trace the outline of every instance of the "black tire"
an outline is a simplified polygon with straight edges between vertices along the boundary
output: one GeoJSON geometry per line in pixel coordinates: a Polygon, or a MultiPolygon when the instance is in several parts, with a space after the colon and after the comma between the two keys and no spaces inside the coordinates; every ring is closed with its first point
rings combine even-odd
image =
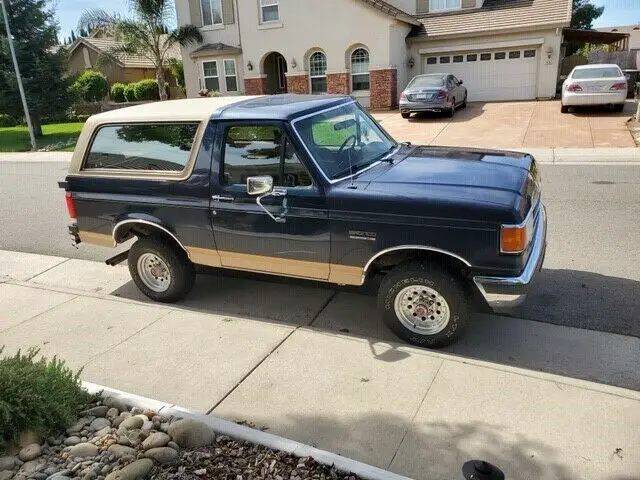
{"type": "Polygon", "coordinates": [[[428,348],[439,348],[452,344],[462,335],[469,321],[469,304],[464,285],[461,280],[445,269],[430,263],[416,263],[401,264],[389,272],[384,278],[380,286],[378,296],[378,305],[382,312],[385,323],[398,337],[411,344],[428,348]],[[445,327],[439,332],[432,334],[421,334],[410,329],[402,323],[395,310],[396,297],[407,287],[414,285],[423,285],[434,290],[443,297],[449,307],[449,320],[445,327]]]}
{"type": "Polygon", "coordinates": [[[614,106],[614,111],[617,112],[622,112],[624,109],[624,104],[617,104],[615,105],[614,106]]]}
{"type": "Polygon", "coordinates": [[[565,114],[569,112],[569,107],[567,106],[562,105],[561,108],[561,113],[565,114]]]}
{"type": "Polygon", "coordinates": [[[456,111],[456,107],[455,98],[453,98],[452,101],[452,105],[446,112],[447,117],[453,118],[454,116],[456,111]]]}
{"type": "Polygon", "coordinates": [[[467,106],[467,95],[466,93],[463,101],[463,102],[461,106],[462,109],[465,109],[467,106]]]}
{"type": "Polygon", "coordinates": [[[409,119],[410,117],[410,112],[401,112],[401,117],[404,119],[409,119]]]}
{"type": "Polygon", "coordinates": [[[139,238],[129,251],[128,260],[128,265],[131,277],[139,290],[152,300],[164,303],[173,303],[183,299],[187,296],[193,287],[196,275],[194,266],[183,250],[159,238],[153,237],[139,238]],[[144,253],[150,253],[160,258],[168,267],[170,275],[170,285],[165,291],[159,292],[153,290],[144,282],[138,270],[138,260],[144,253]]]}

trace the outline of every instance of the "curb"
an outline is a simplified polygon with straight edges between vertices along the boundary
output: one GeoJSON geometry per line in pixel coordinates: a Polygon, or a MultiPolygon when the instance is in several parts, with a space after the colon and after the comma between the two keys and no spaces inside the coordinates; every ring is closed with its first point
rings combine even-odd
{"type": "Polygon", "coordinates": [[[117,398],[132,406],[144,409],[152,409],[164,415],[186,418],[201,421],[213,429],[216,433],[231,437],[238,440],[246,441],[278,451],[282,451],[300,457],[311,457],[319,463],[330,467],[334,466],[338,470],[356,475],[365,480],[413,480],[408,477],[396,474],[361,462],[272,434],[241,425],[210,415],[200,414],[184,408],[163,402],[132,394],[89,382],[82,381],[82,385],[90,394],[105,393],[109,396],[117,398]]]}

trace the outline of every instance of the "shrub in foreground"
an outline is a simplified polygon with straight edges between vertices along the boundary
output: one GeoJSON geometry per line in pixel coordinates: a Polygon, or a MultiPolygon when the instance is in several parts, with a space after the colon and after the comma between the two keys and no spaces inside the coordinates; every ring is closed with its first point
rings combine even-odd
{"type": "Polygon", "coordinates": [[[125,100],[128,102],[132,102],[136,101],[135,92],[135,84],[131,83],[125,86],[124,91],[125,100]]]}
{"type": "Polygon", "coordinates": [[[111,86],[110,93],[110,98],[115,102],[120,103],[125,102],[126,98],[125,97],[125,90],[126,86],[121,83],[116,83],[111,86]]]}
{"type": "MultiPolygon", "coordinates": [[[[55,357],[51,360],[43,358],[36,360],[39,350],[31,347],[25,354],[19,351],[14,356],[0,358],[0,449],[16,439],[21,432],[32,431],[44,436],[59,433],[76,420],[79,410],[84,407],[91,397],[82,389],[79,378],[80,372],[75,373],[60,360],[55,357]]],[[[0,347],[0,356],[5,348],[0,347]]]]}
{"type": "Polygon", "coordinates": [[[153,79],[145,79],[136,83],[134,87],[135,89],[135,96],[136,100],[141,101],[145,101],[158,100],[160,99],[158,86],[158,82],[153,79]]]}

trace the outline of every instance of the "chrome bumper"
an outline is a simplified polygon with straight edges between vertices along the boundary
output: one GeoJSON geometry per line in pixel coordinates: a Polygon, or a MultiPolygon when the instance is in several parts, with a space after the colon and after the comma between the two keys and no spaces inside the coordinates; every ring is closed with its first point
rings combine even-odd
{"type": "Polygon", "coordinates": [[[535,275],[542,267],[546,251],[546,237],[547,221],[545,208],[541,204],[535,225],[532,248],[526,265],[521,275],[517,277],[495,277],[477,276],[472,279],[490,307],[497,312],[510,309],[521,305],[526,299],[530,285],[535,275]]]}

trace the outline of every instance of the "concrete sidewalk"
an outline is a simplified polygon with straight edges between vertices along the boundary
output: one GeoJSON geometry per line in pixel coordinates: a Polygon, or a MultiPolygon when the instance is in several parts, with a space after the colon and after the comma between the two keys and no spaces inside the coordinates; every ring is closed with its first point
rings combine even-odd
{"type": "Polygon", "coordinates": [[[10,352],[36,344],[46,356],[58,355],[75,368],[84,367],[83,379],[226,418],[268,427],[268,431],[414,478],[435,479],[458,479],[461,465],[470,458],[482,458],[498,465],[513,479],[637,479],[640,466],[640,392],[542,372],[558,362],[573,376],[592,377],[640,389],[637,366],[640,361],[639,339],[497,317],[482,317],[475,323],[484,333],[485,350],[478,346],[478,332],[469,331],[470,344],[463,341],[448,353],[428,351],[398,344],[378,322],[366,296],[313,287],[243,279],[199,277],[193,299],[173,307],[121,298],[130,287],[126,267],[112,268],[93,262],[0,251],[0,342],[10,352]],[[331,325],[342,324],[347,316],[350,335],[332,331],[331,325]],[[524,369],[507,365],[513,357],[534,369],[524,369]],[[203,295],[214,300],[204,306],[192,303],[203,295]],[[377,325],[361,334],[363,319],[377,325]],[[520,328],[519,333],[508,336],[507,331],[520,328]]]}

